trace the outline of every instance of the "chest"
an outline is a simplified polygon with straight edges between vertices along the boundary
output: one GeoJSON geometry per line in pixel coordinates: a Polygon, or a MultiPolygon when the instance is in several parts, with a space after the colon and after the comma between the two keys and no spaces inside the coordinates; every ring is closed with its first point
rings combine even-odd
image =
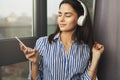
{"type": "Polygon", "coordinates": [[[43,51],[43,63],[44,69],[45,69],[53,75],[57,75],[57,73],[60,74],[61,72],[61,75],[65,75],[65,72],[67,75],[67,73],[72,75],[73,74],[79,73],[83,73],[87,65],[87,63],[89,59],[89,52],[83,50],[85,49],[79,46],[74,47],[76,46],[71,46],[70,50],[69,51],[69,55],[66,55],[66,52],[63,46],[54,45],[55,46],[47,46],[46,48],[47,52],[46,50],[45,53],[43,51]]]}

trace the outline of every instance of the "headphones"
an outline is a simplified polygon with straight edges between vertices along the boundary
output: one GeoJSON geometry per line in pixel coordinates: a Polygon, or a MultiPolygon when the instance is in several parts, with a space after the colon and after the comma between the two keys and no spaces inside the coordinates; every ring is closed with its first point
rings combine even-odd
{"type": "Polygon", "coordinates": [[[87,9],[85,5],[82,1],[78,0],[77,1],[82,5],[84,12],[84,14],[79,17],[77,23],[79,26],[83,26],[86,20],[87,13],[87,9]]]}

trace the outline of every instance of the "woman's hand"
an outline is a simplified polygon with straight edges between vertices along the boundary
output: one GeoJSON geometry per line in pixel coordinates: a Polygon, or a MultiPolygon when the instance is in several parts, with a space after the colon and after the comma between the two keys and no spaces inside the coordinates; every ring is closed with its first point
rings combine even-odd
{"type": "Polygon", "coordinates": [[[88,71],[88,73],[92,80],[95,80],[96,79],[97,69],[98,63],[101,56],[104,50],[104,46],[96,42],[95,43],[93,46],[92,51],[92,61],[88,71]]]}
{"type": "Polygon", "coordinates": [[[92,59],[97,60],[99,60],[104,50],[104,46],[102,44],[95,42],[92,49],[92,59]]]}
{"type": "Polygon", "coordinates": [[[34,80],[35,80],[38,74],[38,66],[39,58],[39,54],[37,50],[24,46],[26,45],[20,44],[20,48],[22,52],[23,51],[25,55],[26,58],[31,62],[32,62],[32,67],[30,75],[31,73],[31,79],[34,80]]]}
{"type": "Polygon", "coordinates": [[[23,51],[25,55],[26,58],[34,64],[38,64],[39,60],[39,55],[37,50],[27,47],[24,45],[20,44],[20,48],[22,52],[23,51]]]}

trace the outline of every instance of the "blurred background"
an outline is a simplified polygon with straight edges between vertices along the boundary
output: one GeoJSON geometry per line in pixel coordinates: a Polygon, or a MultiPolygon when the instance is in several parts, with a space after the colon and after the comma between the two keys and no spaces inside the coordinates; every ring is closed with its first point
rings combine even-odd
{"type": "MultiPolygon", "coordinates": [[[[37,11],[36,10],[37,10],[41,7],[37,7],[38,9],[36,9],[36,7],[36,5],[42,6],[40,5],[42,4],[36,3],[38,1],[36,0],[0,0],[0,41],[3,41],[8,40],[8,44],[9,42],[9,40],[13,40],[15,36],[22,38],[34,37],[34,28],[36,27],[34,22],[36,22],[36,21],[35,17],[39,17],[35,15],[37,11]]],[[[4,65],[4,62],[3,63],[3,64],[0,63],[0,80],[27,80],[27,79],[29,72],[29,62],[26,60],[22,61],[16,62],[13,61],[12,63],[4,65]]],[[[45,12],[47,12],[47,16],[42,18],[46,18],[47,22],[47,28],[45,28],[47,32],[46,35],[53,33],[56,28],[56,24],[57,14],[59,9],[58,7],[61,0],[45,0],[44,5],[45,3],[46,8],[44,7],[41,9],[44,9],[45,8],[45,12]]],[[[11,57],[15,58],[14,56],[18,54],[23,55],[19,53],[19,51],[15,54],[12,52],[4,53],[3,48],[7,50],[5,45],[4,47],[4,45],[0,47],[0,55],[2,59],[0,59],[0,62],[2,62],[2,60],[7,62],[9,63],[10,60],[12,60],[12,58],[6,58],[8,59],[3,58],[4,55],[10,57],[8,56],[13,56],[11,57]]],[[[94,11],[93,9],[94,7],[93,5],[94,1],[92,0],[84,0],[84,1],[87,5],[88,6],[91,17],[91,19],[92,19],[94,11]]],[[[12,48],[13,47],[9,45],[9,47],[10,47],[12,48]]],[[[43,28],[46,26],[42,26],[43,28]]],[[[42,0],[39,1],[42,2],[42,0]]],[[[37,15],[39,15],[38,13],[37,15]]]]}

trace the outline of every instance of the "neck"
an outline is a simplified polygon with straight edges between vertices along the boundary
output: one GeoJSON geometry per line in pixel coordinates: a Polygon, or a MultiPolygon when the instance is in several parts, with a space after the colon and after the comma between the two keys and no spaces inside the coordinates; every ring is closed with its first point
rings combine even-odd
{"type": "Polygon", "coordinates": [[[72,37],[73,35],[73,31],[72,33],[70,32],[61,32],[60,37],[61,41],[65,48],[66,53],[68,56],[69,50],[74,40],[72,37]]]}
{"type": "Polygon", "coordinates": [[[73,36],[73,32],[61,32],[60,38],[63,43],[65,42],[66,43],[72,43],[74,40],[73,36]]]}

